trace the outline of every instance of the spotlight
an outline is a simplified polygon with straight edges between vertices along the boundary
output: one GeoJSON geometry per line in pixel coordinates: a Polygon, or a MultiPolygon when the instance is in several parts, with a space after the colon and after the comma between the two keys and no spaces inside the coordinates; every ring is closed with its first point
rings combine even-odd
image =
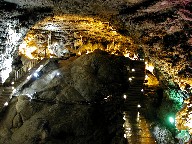
{"type": "Polygon", "coordinates": [[[132,81],[132,78],[129,78],[129,81],[132,81]]]}
{"type": "Polygon", "coordinates": [[[55,75],[59,76],[61,74],[59,72],[55,75]]]}
{"type": "Polygon", "coordinates": [[[135,69],[132,69],[132,72],[135,72],[135,69]]]}
{"type": "Polygon", "coordinates": [[[37,72],[36,71],[33,75],[37,78],[39,76],[37,72]]]}
{"type": "Polygon", "coordinates": [[[8,106],[8,102],[6,102],[5,101],[4,106],[8,106]]]}
{"type": "Polygon", "coordinates": [[[175,120],[174,119],[173,117],[169,117],[169,121],[172,125],[173,124],[175,120]]]}
{"type": "Polygon", "coordinates": [[[29,80],[31,77],[32,76],[28,76],[27,79],[29,80]]]}
{"type": "Polygon", "coordinates": [[[139,108],[141,108],[141,105],[139,104],[136,106],[139,108]]]}
{"type": "Polygon", "coordinates": [[[126,99],[127,97],[127,95],[124,95],[123,98],[126,99]]]}

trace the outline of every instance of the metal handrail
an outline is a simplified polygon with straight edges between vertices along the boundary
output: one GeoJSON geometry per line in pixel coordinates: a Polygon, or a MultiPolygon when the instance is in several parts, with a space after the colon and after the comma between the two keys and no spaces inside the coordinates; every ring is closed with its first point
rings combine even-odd
{"type": "Polygon", "coordinates": [[[32,68],[38,63],[40,62],[36,59],[32,59],[34,60],[31,60],[18,70],[16,71],[15,72],[14,79],[15,81],[22,77],[23,76],[32,68]]]}

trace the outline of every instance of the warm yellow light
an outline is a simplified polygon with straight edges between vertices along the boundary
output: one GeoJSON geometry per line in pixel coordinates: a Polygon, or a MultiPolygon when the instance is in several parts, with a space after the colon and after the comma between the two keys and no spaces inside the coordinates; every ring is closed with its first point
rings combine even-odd
{"type": "Polygon", "coordinates": [[[146,70],[149,70],[153,75],[154,66],[150,63],[151,64],[146,64],[146,70]]]}
{"type": "MultiPolygon", "coordinates": [[[[113,54],[118,55],[117,51],[121,51],[121,53],[124,53],[125,57],[130,57],[128,50],[132,51],[136,48],[133,46],[133,41],[130,37],[124,36],[119,33],[111,26],[110,27],[108,22],[104,22],[100,19],[92,17],[68,14],[61,15],[51,16],[47,17],[41,21],[40,21],[33,26],[24,39],[23,43],[20,46],[20,54],[25,55],[31,59],[37,58],[38,56],[42,57],[42,53],[46,50],[46,57],[51,57],[57,54],[60,56],[57,52],[58,49],[50,48],[54,42],[51,38],[56,34],[54,32],[59,30],[68,32],[69,29],[72,33],[75,30],[74,34],[71,34],[70,40],[63,43],[63,47],[70,46],[65,48],[71,52],[81,55],[79,51],[83,52],[87,52],[87,54],[95,50],[95,49],[99,49],[104,50],[110,53],[115,53],[113,54]],[[107,46],[103,45],[103,42],[107,42],[109,44],[107,46]],[[88,38],[91,38],[90,42],[87,42],[88,38]],[[92,43],[92,39],[95,39],[97,42],[93,40],[94,44],[92,43]],[[125,46],[128,45],[129,49],[125,46]],[[50,33],[50,37],[48,36],[50,33]]],[[[137,59],[137,55],[132,56],[132,59],[137,59]]]]}
{"type": "Polygon", "coordinates": [[[137,55],[135,53],[133,59],[136,60],[138,59],[137,55]]]}
{"type": "Polygon", "coordinates": [[[147,84],[146,82],[145,85],[152,86],[158,86],[159,84],[159,82],[157,78],[152,74],[148,74],[146,75],[145,76],[145,80],[147,80],[147,84]]]}
{"type": "Polygon", "coordinates": [[[25,53],[27,57],[30,57],[28,58],[33,59],[35,57],[32,55],[32,51],[33,53],[36,49],[37,51],[37,47],[33,46],[34,47],[30,47],[26,49],[26,53],[25,53]]]}
{"type": "Polygon", "coordinates": [[[34,56],[31,54],[37,50],[37,47],[33,45],[35,44],[32,42],[33,38],[30,38],[33,36],[30,34],[28,34],[23,42],[19,47],[19,53],[24,55],[30,59],[34,59],[34,56]]]}
{"type": "Polygon", "coordinates": [[[81,52],[79,50],[78,55],[81,55],[81,52]]]}
{"type": "Polygon", "coordinates": [[[130,57],[128,56],[131,54],[127,53],[123,55],[126,57],[130,57]]]}

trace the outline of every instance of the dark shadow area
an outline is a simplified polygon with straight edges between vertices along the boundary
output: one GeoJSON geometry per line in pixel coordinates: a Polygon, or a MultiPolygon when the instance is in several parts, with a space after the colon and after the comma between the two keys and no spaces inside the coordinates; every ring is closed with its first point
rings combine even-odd
{"type": "Polygon", "coordinates": [[[154,1],[150,0],[146,0],[142,2],[133,6],[123,5],[121,5],[119,9],[119,13],[120,15],[127,14],[132,14],[136,13],[138,9],[142,9],[146,8],[151,5],[159,1],[160,0],[152,0],[154,1]]]}

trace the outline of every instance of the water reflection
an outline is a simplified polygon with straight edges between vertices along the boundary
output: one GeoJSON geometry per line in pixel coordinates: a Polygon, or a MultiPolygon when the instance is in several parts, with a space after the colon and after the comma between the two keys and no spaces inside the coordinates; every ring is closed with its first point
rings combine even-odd
{"type": "Polygon", "coordinates": [[[125,133],[124,137],[127,138],[128,143],[131,144],[156,144],[156,143],[149,130],[149,126],[145,119],[141,114],[140,112],[135,111],[126,111],[122,114],[124,115],[123,118],[125,121],[123,126],[125,131],[125,133]]]}

